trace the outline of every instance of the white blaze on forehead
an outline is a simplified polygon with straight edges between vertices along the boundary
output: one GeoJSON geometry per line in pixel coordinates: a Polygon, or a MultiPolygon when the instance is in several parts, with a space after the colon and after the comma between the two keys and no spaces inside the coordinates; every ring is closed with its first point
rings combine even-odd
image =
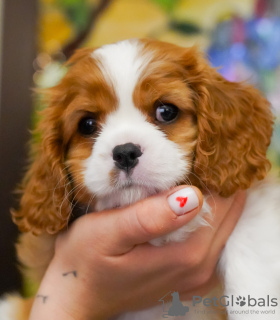
{"type": "Polygon", "coordinates": [[[144,54],[143,50],[144,46],[140,41],[136,39],[126,40],[113,44],[106,45],[94,51],[92,55],[98,62],[99,67],[108,83],[111,84],[118,99],[118,104],[115,112],[110,113],[103,125],[102,131],[102,135],[114,135],[116,145],[112,145],[112,148],[118,144],[124,144],[130,142],[137,144],[142,130],[145,132],[147,127],[151,127],[156,130],[154,126],[147,122],[143,113],[135,107],[133,100],[133,94],[137,83],[141,74],[151,60],[153,56],[152,52],[144,54]]]}
{"type": "Polygon", "coordinates": [[[119,101],[118,108],[120,110],[127,111],[133,107],[133,92],[140,75],[151,59],[152,54],[143,54],[143,50],[144,44],[135,39],[118,42],[114,44],[106,45],[94,51],[92,55],[98,62],[99,67],[108,83],[112,85],[116,95],[117,95],[119,101]]]}

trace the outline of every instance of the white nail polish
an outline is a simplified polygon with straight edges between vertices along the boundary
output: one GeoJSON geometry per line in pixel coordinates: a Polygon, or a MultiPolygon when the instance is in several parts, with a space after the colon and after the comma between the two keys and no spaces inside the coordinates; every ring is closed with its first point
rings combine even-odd
{"type": "Polygon", "coordinates": [[[181,189],[174,193],[168,197],[168,202],[173,212],[174,212],[178,215],[183,215],[198,207],[199,205],[199,200],[195,192],[191,187],[186,187],[188,188],[181,189]]]}

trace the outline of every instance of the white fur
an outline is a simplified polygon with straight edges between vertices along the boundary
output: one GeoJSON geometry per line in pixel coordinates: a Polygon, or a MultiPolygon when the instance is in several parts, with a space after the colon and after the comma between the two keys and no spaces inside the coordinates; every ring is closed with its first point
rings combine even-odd
{"type": "Polygon", "coordinates": [[[0,312],[1,320],[12,320],[12,316],[14,307],[8,300],[0,300],[0,312]]]}
{"type": "MultiPolygon", "coordinates": [[[[152,53],[143,55],[142,52],[143,48],[143,44],[136,39],[122,41],[114,44],[106,45],[94,51],[92,57],[98,61],[98,65],[107,81],[113,88],[119,99],[119,110],[125,113],[130,112],[133,104],[132,97],[134,89],[141,74],[151,59],[152,57],[152,53]]],[[[127,113],[125,117],[128,117],[127,113]]]]}
{"type": "Polygon", "coordinates": [[[18,318],[17,314],[18,315],[20,308],[20,300],[16,297],[18,296],[14,296],[12,300],[12,301],[8,298],[10,297],[6,297],[0,300],[0,319],[3,320],[17,320],[18,318]]]}
{"type": "MultiPolygon", "coordinates": [[[[245,208],[239,221],[228,241],[221,257],[219,265],[224,281],[226,295],[247,296],[258,298],[266,298],[267,295],[277,298],[279,304],[274,315],[266,315],[258,318],[256,314],[248,315],[229,315],[230,320],[280,319],[280,211],[280,184],[266,181],[257,184],[254,188],[249,189],[245,208]]],[[[264,310],[264,307],[254,307],[254,310],[264,310]]],[[[234,310],[239,309],[235,305],[234,310]]],[[[229,311],[233,308],[228,308],[229,311]]]]}

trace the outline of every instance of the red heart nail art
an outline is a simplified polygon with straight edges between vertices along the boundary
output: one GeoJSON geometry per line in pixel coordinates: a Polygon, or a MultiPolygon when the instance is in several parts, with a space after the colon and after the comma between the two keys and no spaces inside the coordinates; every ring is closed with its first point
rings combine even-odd
{"type": "Polygon", "coordinates": [[[176,199],[179,203],[180,201],[180,207],[184,207],[185,203],[186,204],[188,197],[177,197],[176,199]]]}

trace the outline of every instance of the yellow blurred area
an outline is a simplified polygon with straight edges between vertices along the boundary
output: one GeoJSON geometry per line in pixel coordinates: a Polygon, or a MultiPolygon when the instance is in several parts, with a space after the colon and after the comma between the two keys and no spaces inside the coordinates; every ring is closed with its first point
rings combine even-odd
{"type": "MultiPolygon", "coordinates": [[[[63,13],[54,7],[46,9],[41,16],[39,27],[39,39],[38,43],[40,52],[44,52],[50,54],[60,50],[63,45],[66,44],[73,35],[73,28],[67,18],[63,14],[63,13]]],[[[53,0],[43,0],[50,2],[53,0]]]]}
{"type": "Polygon", "coordinates": [[[128,0],[115,0],[101,18],[89,38],[86,45],[91,46],[99,46],[106,43],[109,43],[124,39],[136,37],[145,37],[149,36],[158,29],[162,28],[166,24],[167,20],[166,14],[153,2],[149,0],[138,0],[134,1],[128,0]]]}
{"type": "Polygon", "coordinates": [[[41,2],[43,5],[48,4],[46,5],[50,4],[54,4],[55,2],[55,0],[41,0],[41,2]]]}

